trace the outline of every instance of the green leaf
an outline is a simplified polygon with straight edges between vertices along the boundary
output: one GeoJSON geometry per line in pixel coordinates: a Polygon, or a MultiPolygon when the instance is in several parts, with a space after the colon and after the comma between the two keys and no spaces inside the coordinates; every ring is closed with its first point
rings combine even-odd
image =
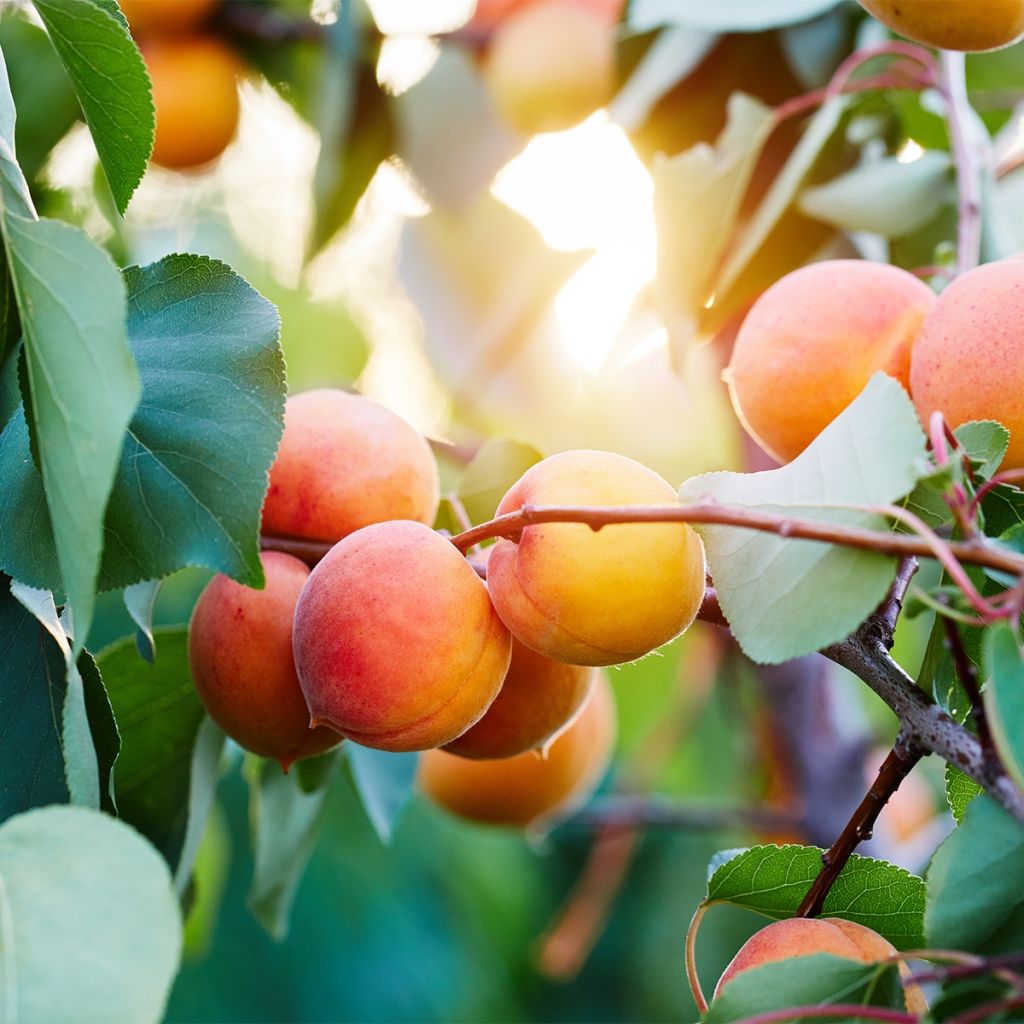
{"type": "Polygon", "coordinates": [[[413,794],[418,762],[418,754],[396,753],[377,750],[350,743],[346,747],[356,790],[376,832],[383,843],[390,844],[398,821],[413,794]]]}
{"type": "Polygon", "coordinates": [[[957,825],[962,823],[967,807],[974,798],[983,792],[983,788],[961,770],[951,763],[947,763],[945,767],[945,789],[947,801],[951,812],[957,825]]]}
{"type": "MultiPolygon", "coordinates": [[[[103,541],[103,520],[127,425],[139,400],[139,382],[125,333],[125,290],[119,273],[107,254],[78,229],[57,221],[28,219],[4,210],[3,223],[5,248],[24,333],[28,422],[37,450],[64,591],[73,607],[78,625],[74,653],[82,649],[91,622],[103,541]]],[[[34,584],[32,579],[14,571],[13,576],[34,584]]]]}
{"type": "Polygon", "coordinates": [[[152,619],[156,601],[162,581],[158,580],[148,580],[126,587],[123,593],[125,607],[137,627],[136,638],[136,645],[142,658],[151,663],[155,660],[155,652],[152,619]]]}
{"type": "MultiPolygon", "coordinates": [[[[285,383],[283,361],[278,343],[279,321],[274,307],[224,264],[201,256],[175,255],[144,268],[125,271],[129,294],[127,330],[142,380],[143,398],[129,428],[108,507],[100,586],[106,590],[160,578],[186,565],[205,565],[254,587],[263,582],[258,553],[258,529],[268,470],[282,432],[285,383]]],[[[15,577],[36,586],[59,589],[60,582],[39,479],[31,463],[24,417],[17,414],[0,435],[0,472],[10,500],[0,508],[0,566],[15,577]]]]}
{"type": "Polygon", "coordinates": [[[848,1004],[894,1007],[903,1008],[903,991],[895,965],[865,964],[825,954],[816,954],[772,962],[743,971],[728,982],[703,1018],[704,1024],[724,1024],[791,1007],[848,1004]]]}
{"type": "Polygon", "coordinates": [[[1006,427],[996,421],[985,420],[968,422],[956,428],[955,435],[971,461],[975,477],[982,480],[988,480],[994,475],[1002,462],[1008,448],[1010,435],[1006,427]]]}
{"type": "Polygon", "coordinates": [[[669,332],[675,357],[679,361],[696,337],[699,318],[713,290],[715,269],[735,229],[742,199],[773,123],[770,108],[739,92],[729,99],[727,124],[713,147],[702,142],[672,158],[658,157],[653,167],[655,215],[658,228],[658,264],[654,293],[659,312],[669,332]]]}
{"type": "Polygon", "coordinates": [[[7,71],[7,64],[0,53],[0,197],[4,211],[30,218],[36,216],[27,182],[15,155],[15,138],[16,112],[7,71]]]}
{"type": "Polygon", "coordinates": [[[124,212],[145,171],[153,145],[155,122],[151,83],[142,58],[123,20],[92,0],[37,0],[34,5],[71,79],[119,212],[124,212]]]}
{"type": "Polygon", "coordinates": [[[115,789],[120,817],[141,832],[163,855],[172,869],[177,866],[184,842],[190,806],[191,762],[204,710],[192,683],[187,657],[187,629],[159,629],[160,655],[152,664],[141,658],[133,637],[127,637],[102,651],[97,657],[121,734],[122,747],[115,771],[115,789]]]}
{"type": "Polygon", "coordinates": [[[705,0],[632,0],[629,6],[628,24],[635,32],[645,32],[664,25],[678,25],[721,32],[732,31],[750,32],[805,21],[824,13],[837,5],[840,0],[731,0],[727,3],[709,3],[705,0]]]}
{"type": "MultiPolygon", "coordinates": [[[[726,618],[743,650],[757,662],[776,663],[816,651],[851,634],[882,601],[893,578],[895,560],[870,551],[789,538],[734,527],[695,524],[705,543],[710,571],[726,618]]],[[[865,512],[834,507],[845,504],[880,505],[904,497],[924,470],[924,437],[911,401],[896,380],[876,373],[862,393],[798,458],[776,470],[750,474],[715,472],[686,481],[679,491],[684,503],[706,499],[772,512],[886,530],[886,519],[865,512]]]]}
{"type": "MultiPolygon", "coordinates": [[[[923,941],[922,917],[925,906],[925,888],[923,880],[888,862],[853,854],[825,899],[822,915],[840,917],[867,926],[885,937],[898,949],[920,948],[923,941]]],[[[756,846],[740,852],[716,868],[708,883],[707,903],[725,902],[743,907],[776,920],[792,917],[820,870],[822,850],[815,847],[790,845],[778,846],[756,846]]]]}
{"type": "Polygon", "coordinates": [[[175,872],[175,884],[179,896],[183,896],[189,886],[213,807],[220,770],[220,765],[226,741],[226,735],[208,715],[200,724],[192,750],[187,818],[183,843],[175,872]]]}
{"type": "Polygon", "coordinates": [[[968,804],[961,823],[939,846],[927,871],[927,905],[925,911],[925,930],[928,946],[984,953],[1000,952],[1002,943],[1009,939],[1019,948],[1024,938],[1024,892],[1019,882],[1024,875],[1024,828],[987,795],[980,795],[968,804]]]}
{"type": "Polygon", "coordinates": [[[477,524],[488,520],[493,517],[502,498],[527,470],[543,458],[542,453],[529,444],[505,438],[496,438],[485,442],[466,468],[459,483],[457,495],[472,523],[477,524]]]}
{"type": "Polygon", "coordinates": [[[984,704],[996,749],[1006,769],[1019,787],[1024,787],[1024,660],[1013,630],[1003,623],[990,626],[985,632],[983,661],[988,682],[983,694],[984,704]]]}
{"type": "Polygon", "coordinates": [[[281,940],[287,933],[289,916],[298,886],[319,835],[330,785],[338,777],[333,772],[319,789],[305,793],[295,773],[284,774],[276,762],[252,758],[249,772],[255,863],[253,878],[247,901],[249,908],[270,934],[281,940]]]}
{"type": "Polygon", "coordinates": [[[181,919],[168,872],[160,856],[132,829],[107,815],[80,808],[48,807],[13,817],[0,828],[0,924],[4,938],[0,959],[0,1000],[10,1021],[70,1021],[103,1024],[113,1021],[154,1022],[161,1020],[170,986],[177,969],[181,940],[181,919]]]}
{"type": "Polygon", "coordinates": [[[927,150],[916,160],[906,164],[894,157],[863,164],[823,184],[807,188],[799,196],[797,207],[805,214],[844,230],[873,232],[890,239],[906,235],[926,225],[954,196],[949,154],[927,150]]]}

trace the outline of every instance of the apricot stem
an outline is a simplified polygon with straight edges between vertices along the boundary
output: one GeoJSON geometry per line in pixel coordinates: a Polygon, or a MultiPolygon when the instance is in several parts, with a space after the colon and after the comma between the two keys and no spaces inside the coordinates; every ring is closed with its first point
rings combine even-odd
{"type": "Polygon", "coordinates": [[[685,964],[687,979],[692,996],[700,1014],[702,1015],[708,1010],[708,1004],[701,987],[696,965],[696,941],[698,929],[702,919],[710,904],[702,902],[695,911],[688,927],[685,943],[685,964]]]}

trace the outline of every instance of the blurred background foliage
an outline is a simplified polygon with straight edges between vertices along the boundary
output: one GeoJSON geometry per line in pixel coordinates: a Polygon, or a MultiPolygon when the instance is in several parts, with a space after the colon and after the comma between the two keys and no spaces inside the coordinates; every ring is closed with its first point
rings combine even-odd
{"type": "MultiPolygon", "coordinates": [[[[763,285],[818,254],[860,253],[914,267],[947,260],[952,212],[945,126],[926,94],[895,89],[865,96],[815,161],[804,186],[831,181],[853,169],[940,156],[905,202],[928,213],[891,238],[857,221],[889,179],[846,186],[847,223],[836,223],[836,199],[789,204],[726,303],[718,296],[710,345],[673,348],[654,293],[659,241],[677,226],[656,222],[652,170],[658,160],[713,141],[725,126],[728,98],[741,90],[774,107],[822,86],[853,47],[884,37],[852,2],[764,3],[752,27],[717,2],[693,21],[649,16],[658,4],[633,2],[618,28],[616,94],[609,106],[568,131],[528,138],[500,121],[479,71],[500,0],[443,0],[345,4],[229,0],[211,25],[245,55],[238,137],[216,163],[193,174],[151,168],[122,222],[116,215],[73,93],[30,8],[8,3],[0,14],[0,38],[18,108],[17,151],[41,213],[78,222],[124,266],[186,249],[226,260],[280,308],[290,390],[356,386],[458,451],[493,437],[515,438],[547,454],[575,446],[610,449],[639,458],[674,483],[707,470],[758,465],[743,443],[721,379],[736,318],[763,285]]],[[[791,829],[653,829],[638,835],[569,822],[545,837],[474,827],[414,799],[389,846],[382,845],[359,804],[346,763],[330,795],[321,839],[299,888],[288,936],[274,941],[245,908],[253,867],[241,753],[231,749],[199,861],[184,964],[168,1008],[169,1021],[678,1020],[696,1016],[683,972],[683,938],[716,849],[798,837],[791,829]]],[[[800,797],[786,768],[786,740],[755,671],[710,627],[700,625],[655,656],[611,672],[621,714],[618,755],[602,792],[640,789],[703,806],[783,805],[800,797]]],[[[1024,240],[1024,171],[1013,170],[1024,90],[1024,50],[1020,47],[968,59],[971,96],[1008,169],[987,195],[986,244],[1010,252],[1024,240]]],[[[886,809],[872,852],[918,869],[946,829],[939,765],[924,764],[906,810],[886,809]]],[[[822,721],[859,751],[868,771],[895,730],[892,717],[863,687],[838,674],[829,680],[822,721]]],[[[719,907],[702,930],[700,965],[708,987],[757,920],[719,907]]],[[[758,165],[740,220],[752,217],[801,137],[796,119],[774,134],[758,165]]],[[[188,569],[161,588],[154,622],[183,625],[208,574],[188,569]]],[[[119,593],[102,597],[89,645],[95,651],[135,630],[119,593]]],[[[902,623],[896,654],[911,670],[922,656],[930,622],[924,616],[902,623]]],[[[457,488],[461,462],[442,459],[445,488],[457,488]]]]}

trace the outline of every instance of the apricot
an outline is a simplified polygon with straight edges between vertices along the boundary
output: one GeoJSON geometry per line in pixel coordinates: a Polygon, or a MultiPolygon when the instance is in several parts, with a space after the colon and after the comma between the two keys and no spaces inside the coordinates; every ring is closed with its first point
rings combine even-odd
{"type": "Polygon", "coordinates": [[[1024,32],[1024,0],[859,0],[863,8],[896,33],[924,45],[949,50],[976,52],[1002,48],[1020,39],[1024,32]]]}
{"type": "Polygon", "coordinates": [[[545,756],[532,751],[500,760],[470,760],[439,750],[431,750],[421,757],[418,773],[418,786],[434,801],[452,813],[475,822],[519,826],[524,826],[569,810],[583,803],[597,786],[608,767],[615,740],[616,720],[614,695],[605,676],[599,673],[589,696],[575,721],[553,741],[545,756]]]}
{"type": "Polygon", "coordinates": [[[559,131],[577,124],[612,98],[615,74],[614,25],[605,17],[587,8],[569,3],[552,2],[522,7],[505,19],[494,34],[484,59],[483,76],[499,114],[512,128],[525,134],[559,131]]]}
{"type": "Polygon", "coordinates": [[[908,272],[890,265],[857,260],[829,260],[799,268],[774,283],[757,299],[740,327],[726,377],[736,412],[746,430],[766,452],[782,462],[795,458],[856,398],[876,371],[886,372],[907,386],[912,347],[917,330],[936,301],[932,290],[908,272]]]}
{"type": "MultiPolygon", "coordinates": [[[[702,602],[705,586],[705,565],[702,541],[683,523],[615,524],[596,531],[580,523],[554,523],[524,527],[516,540],[500,539],[490,555],[487,582],[499,616],[523,644],[554,660],[577,665],[605,665],[633,661],[675,637],[692,622],[702,602]]],[[[678,499],[671,485],[651,470],[630,458],[609,452],[579,450],[553,455],[530,468],[506,494],[497,509],[499,516],[527,505],[613,506],[675,503],[678,499]]]]}
{"type": "MultiPolygon", "coordinates": [[[[482,31],[494,30],[509,17],[528,6],[546,2],[551,4],[552,0],[477,0],[476,7],[470,23],[473,28],[482,31]]],[[[620,20],[626,0],[557,0],[557,2],[587,10],[613,24],[620,20]]]]}
{"type": "Polygon", "coordinates": [[[533,651],[513,638],[510,665],[498,695],[480,721],[455,740],[446,745],[445,749],[460,756],[477,759],[507,758],[532,750],[541,750],[571,723],[591,691],[596,673],[594,669],[557,662],[533,651]]]}
{"type": "Polygon", "coordinates": [[[240,60],[232,48],[218,38],[207,36],[147,40],[140,48],[152,82],[156,121],[156,128],[152,161],[171,169],[186,169],[204,165],[219,156],[232,140],[238,125],[240,110],[236,78],[241,69],[240,60]]]}
{"type": "MultiPolygon", "coordinates": [[[[884,937],[866,926],[838,918],[791,918],[772,923],[755,933],[741,948],[722,974],[714,993],[716,999],[726,984],[739,973],[760,965],[790,958],[823,953],[864,963],[883,961],[895,956],[898,952],[884,937]]],[[[926,1013],[928,1006],[918,985],[905,986],[906,1008],[913,1013],[926,1013]]],[[[900,962],[900,972],[906,974],[906,967],[900,962]]]]}
{"type": "Polygon", "coordinates": [[[451,542],[419,522],[392,521],[363,527],[335,545],[313,571],[299,599],[294,621],[293,644],[299,679],[314,722],[326,724],[362,745],[393,751],[422,750],[450,742],[479,720],[497,695],[510,662],[511,637],[493,609],[484,583],[451,542]]]}
{"type": "Polygon", "coordinates": [[[392,411],[366,397],[334,389],[317,389],[290,397],[286,402],[284,434],[270,473],[270,483],[263,510],[263,530],[271,534],[334,541],[342,539],[362,527],[387,520],[405,519],[432,524],[439,502],[438,469],[429,446],[413,427],[392,411]]]}
{"type": "Polygon", "coordinates": [[[220,0],[119,0],[120,9],[128,21],[133,34],[138,37],[179,34],[195,29],[208,19],[220,0]]]}
{"type": "Polygon", "coordinates": [[[244,748],[262,756],[277,759],[286,771],[293,761],[325,751],[342,741],[340,735],[327,728],[309,729],[309,712],[297,678],[292,651],[292,625],[296,602],[311,572],[303,562],[283,553],[263,552],[260,556],[267,582],[263,590],[253,590],[219,574],[204,589],[194,608],[189,629],[188,652],[193,682],[203,705],[220,727],[244,748]]]}
{"type": "Polygon", "coordinates": [[[926,426],[934,410],[941,411],[952,428],[973,420],[996,419],[1010,430],[1009,446],[1002,469],[1024,468],[1024,261],[1013,258],[980,266],[960,276],[944,290],[921,327],[911,358],[910,389],[921,420],[926,426]]]}

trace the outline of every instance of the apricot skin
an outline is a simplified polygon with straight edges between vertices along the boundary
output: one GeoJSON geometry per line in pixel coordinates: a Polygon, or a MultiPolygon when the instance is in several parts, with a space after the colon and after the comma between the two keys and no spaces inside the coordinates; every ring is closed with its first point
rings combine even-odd
{"type": "Polygon", "coordinates": [[[171,35],[191,31],[208,19],[220,0],[119,0],[120,9],[128,21],[133,34],[138,37],[171,35]]]}
{"type": "MultiPolygon", "coordinates": [[[[894,956],[898,952],[885,938],[865,926],[839,918],[791,918],[772,923],[755,933],[741,948],[722,974],[714,993],[716,999],[726,984],[739,973],[751,968],[789,958],[823,953],[864,963],[882,961],[894,956]]],[[[905,987],[905,997],[908,1010],[913,1013],[924,1014],[928,1008],[920,989],[916,984],[905,987]]],[[[901,965],[901,973],[906,969],[901,965]]]]}
{"type": "Polygon", "coordinates": [[[791,272],[768,288],[755,302],[738,333],[727,378],[734,407],[746,430],[764,450],[783,463],[796,457],[858,396],[875,372],[884,371],[907,386],[912,346],[917,330],[936,301],[930,289],[911,274],[894,266],[857,260],[833,260],[811,264],[791,272]]]}
{"type": "Polygon", "coordinates": [[[615,702],[609,683],[603,674],[599,674],[589,698],[572,725],[553,741],[545,758],[533,751],[500,760],[470,760],[439,750],[428,751],[420,760],[418,782],[421,789],[434,801],[454,814],[475,822],[515,826],[526,826],[582,803],[599,783],[610,761],[616,730],[615,702]]]}
{"type": "Polygon", "coordinates": [[[156,112],[156,128],[152,161],[170,169],[187,169],[201,166],[218,157],[233,139],[238,124],[240,109],[236,78],[242,67],[238,57],[229,46],[217,38],[205,36],[190,36],[181,38],[148,40],[140,47],[153,85],[153,99],[156,112]]]}
{"type": "Polygon", "coordinates": [[[564,3],[548,3],[526,6],[507,17],[494,34],[484,60],[483,75],[500,116],[514,129],[527,135],[568,129],[581,121],[609,101],[614,87],[614,25],[601,15],[580,6],[564,3]]]}
{"type": "Polygon", "coordinates": [[[979,52],[1002,48],[1018,40],[1024,33],[1024,0],[860,0],[861,6],[893,31],[921,44],[948,50],[979,52]]]}
{"type": "Polygon", "coordinates": [[[499,694],[481,720],[454,741],[446,745],[445,749],[460,756],[476,759],[508,758],[531,750],[540,750],[571,723],[591,691],[596,673],[594,669],[557,662],[537,653],[513,638],[511,661],[499,694]]]}
{"type": "Polygon", "coordinates": [[[423,750],[450,742],[479,720],[498,693],[510,660],[511,638],[494,611],[482,580],[450,542],[421,523],[393,521],[365,527],[336,544],[315,568],[298,601],[293,632],[294,653],[300,682],[314,722],[326,724],[362,745],[393,751],[423,750]]]}
{"type": "Polygon", "coordinates": [[[367,525],[388,520],[407,519],[430,524],[435,517],[439,499],[438,471],[432,452],[422,437],[403,418],[368,398],[333,389],[317,389],[290,397],[286,402],[284,434],[270,474],[270,484],[263,511],[263,530],[269,534],[336,541],[367,525]]]}
{"type": "MultiPolygon", "coordinates": [[[[613,524],[595,532],[582,523],[554,523],[524,527],[517,542],[500,539],[488,559],[488,585],[498,614],[521,642],[551,659],[577,665],[606,665],[633,661],[675,637],[692,623],[703,599],[705,584],[704,548],[696,534],[685,523],[613,524]]],[[[677,502],[677,496],[669,484],[648,468],[622,455],[582,450],[561,453],[532,466],[507,493],[498,507],[498,515],[516,510],[524,504],[610,506],[677,502]]]]}
{"type": "Polygon", "coordinates": [[[1010,259],[983,265],[960,276],[944,290],[922,326],[911,358],[910,389],[922,423],[927,425],[933,412],[939,410],[953,428],[971,420],[995,419],[1010,430],[1009,446],[1002,469],[1024,468],[1024,260],[1010,259]]]}
{"type": "Polygon", "coordinates": [[[295,670],[292,652],[292,622],[297,599],[310,573],[306,565],[289,555],[266,551],[260,555],[266,579],[264,590],[249,589],[222,575],[215,576],[198,598],[190,623],[188,649],[193,682],[204,706],[220,727],[248,751],[279,760],[286,771],[294,760],[320,753],[342,742],[339,734],[327,728],[309,729],[309,714],[295,670]]]}

